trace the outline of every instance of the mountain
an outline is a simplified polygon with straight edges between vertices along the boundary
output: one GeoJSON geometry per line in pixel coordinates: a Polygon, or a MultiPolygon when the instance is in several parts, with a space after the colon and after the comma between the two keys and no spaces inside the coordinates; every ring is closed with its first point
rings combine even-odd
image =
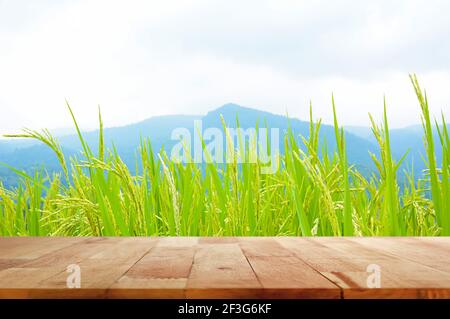
{"type": "MultiPolygon", "coordinates": [[[[202,116],[184,115],[176,115],[152,117],[141,122],[119,127],[105,128],[104,133],[106,145],[115,147],[126,164],[131,168],[135,167],[136,153],[142,138],[149,138],[155,151],[163,147],[170,153],[171,147],[178,142],[171,139],[171,134],[175,128],[187,128],[193,137],[197,133],[194,127],[194,121],[201,120],[203,130],[210,128],[223,129],[221,115],[229,128],[236,128],[236,119],[238,118],[240,127],[244,129],[259,127],[278,128],[280,133],[280,151],[283,152],[283,134],[288,130],[289,124],[296,135],[309,136],[309,122],[293,119],[252,108],[244,107],[236,104],[228,103],[202,116]]],[[[43,166],[47,171],[56,171],[60,169],[58,161],[52,152],[47,146],[28,140],[0,140],[0,162],[28,172],[43,166]]],[[[374,167],[368,152],[377,153],[377,146],[369,128],[347,127],[346,132],[346,139],[349,161],[357,166],[364,172],[370,172],[374,167]]],[[[391,130],[392,147],[398,160],[409,147],[412,151],[406,163],[414,158],[415,170],[420,172],[424,167],[422,161],[417,160],[423,152],[423,146],[420,127],[391,130]]],[[[73,156],[81,153],[81,145],[77,135],[73,134],[58,137],[64,152],[67,156],[73,156]]],[[[326,141],[328,152],[333,152],[336,147],[334,133],[334,127],[329,125],[322,125],[320,133],[321,143],[326,141]]],[[[0,178],[5,185],[13,186],[17,182],[15,173],[5,167],[0,166],[0,178]]],[[[94,152],[98,147],[98,131],[83,132],[83,136],[94,152]]]]}

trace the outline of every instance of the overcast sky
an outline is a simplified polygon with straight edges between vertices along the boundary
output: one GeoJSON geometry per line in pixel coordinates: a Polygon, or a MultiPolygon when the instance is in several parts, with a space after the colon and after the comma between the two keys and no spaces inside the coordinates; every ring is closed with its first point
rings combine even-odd
{"type": "Polygon", "coordinates": [[[441,110],[450,118],[450,1],[286,1],[280,0],[220,1],[102,1],[0,0],[0,133],[13,132],[22,127],[43,128],[58,128],[71,126],[64,99],[68,99],[83,127],[89,130],[97,125],[96,107],[100,104],[106,126],[115,126],[139,121],[152,116],[166,114],[203,114],[229,101],[307,120],[308,100],[313,102],[315,115],[331,123],[330,96],[334,92],[341,122],[347,125],[368,125],[368,111],[377,117],[381,116],[384,95],[386,95],[391,126],[398,127],[419,123],[419,110],[407,73],[416,72],[427,90],[434,115],[438,116],[441,110]]]}

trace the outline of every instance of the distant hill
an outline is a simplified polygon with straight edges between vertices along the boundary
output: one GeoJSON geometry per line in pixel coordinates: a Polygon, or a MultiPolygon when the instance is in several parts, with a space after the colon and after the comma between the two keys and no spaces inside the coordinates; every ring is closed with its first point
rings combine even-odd
{"type": "MultiPolygon", "coordinates": [[[[227,127],[236,128],[236,118],[238,117],[241,129],[255,128],[256,123],[261,127],[280,128],[280,137],[288,130],[289,121],[295,135],[309,136],[309,122],[293,119],[288,120],[286,117],[245,107],[236,104],[228,103],[210,112],[203,116],[181,115],[159,116],[150,118],[141,122],[120,127],[106,128],[104,132],[106,144],[110,146],[114,145],[125,162],[132,169],[135,165],[135,157],[141,138],[149,138],[155,151],[164,146],[167,151],[176,143],[171,140],[171,133],[176,128],[188,128],[194,136],[194,120],[202,120],[203,129],[214,127],[222,129],[220,114],[224,117],[227,127]]],[[[58,161],[52,152],[45,146],[32,141],[22,140],[0,140],[0,162],[5,163],[19,169],[30,171],[39,167],[44,167],[49,171],[55,171],[60,169],[58,161]]],[[[374,168],[368,152],[377,153],[377,146],[369,128],[347,127],[346,132],[347,145],[349,161],[357,166],[364,172],[369,172],[374,168]]],[[[414,167],[416,172],[423,170],[424,166],[421,156],[423,152],[422,132],[420,127],[414,127],[391,130],[392,147],[397,158],[401,157],[407,149],[411,149],[410,155],[405,163],[409,164],[414,158],[414,167]]],[[[59,136],[59,140],[66,155],[72,156],[80,153],[81,147],[77,134],[59,136]]],[[[329,125],[322,125],[320,136],[321,141],[326,141],[329,152],[333,152],[335,148],[334,128],[329,125]]],[[[17,182],[15,174],[5,167],[0,167],[0,178],[5,185],[14,186],[17,182]]],[[[94,151],[98,148],[98,131],[83,132],[85,139],[94,151]]],[[[279,141],[282,148],[283,143],[279,141]]]]}

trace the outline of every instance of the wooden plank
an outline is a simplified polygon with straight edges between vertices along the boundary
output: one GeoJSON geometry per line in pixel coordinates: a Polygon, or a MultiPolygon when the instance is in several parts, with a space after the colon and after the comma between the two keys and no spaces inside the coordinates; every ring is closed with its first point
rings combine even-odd
{"type": "Polygon", "coordinates": [[[162,237],[164,238],[159,238],[157,246],[160,247],[193,247],[197,245],[198,243],[198,238],[194,237],[162,237]]]}
{"type": "Polygon", "coordinates": [[[259,238],[195,238],[109,238],[0,238],[0,298],[211,298],[443,298],[450,298],[450,253],[449,238],[259,238]],[[81,267],[81,289],[66,289],[67,274],[66,267],[73,262],[81,267]],[[372,263],[381,267],[381,288],[370,289],[366,281],[371,274],[366,267],[372,263]]]}
{"type": "Polygon", "coordinates": [[[202,237],[198,239],[198,243],[202,245],[205,244],[210,244],[214,245],[227,244],[236,243],[240,240],[236,237],[202,237]]]}
{"type": "Polygon", "coordinates": [[[188,278],[192,266],[195,250],[193,247],[186,248],[170,247],[165,248],[159,247],[155,247],[154,249],[137,263],[127,272],[127,276],[141,278],[157,278],[161,279],[168,278],[188,278]]]}
{"type": "MultiPolygon", "coordinates": [[[[143,257],[147,253],[155,246],[159,244],[159,240],[154,238],[138,237],[122,237],[120,238],[109,238],[113,241],[102,247],[101,251],[89,257],[89,258],[94,260],[98,259],[107,260],[114,260],[114,262],[125,262],[136,261],[143,257]]],[[[96,247],[99,247],[98,243],[96,247]]]]}
{"type": "Polygon", "coordinates": [[[360,238],[356,239],[351,239],[351,241],[368,248],[380,252],[382,252],[421,264],[445,272],[450,273],[450,243],[447,238],[396,238],[395,240],[392,238],[360,238]]]}
{"type": "MultiPolygon", "coordinates": [[[[65,272],[68,265],[81,261],[84,257],[98,252],[98,246],[87,244],[85,238],[53,238],[53,242],[49,242],[49,238],[22,238],[17,240],[23,243],[17,246],[19,252],[26,253],[25,255],[19,255],[11,254],[24,261],[11,267],[0,271],[0,295],[4,295],[5,291],[11,293],[17,293],[21,296],[31,296],[33,291],[39,288],[45,280],[61,273],[65,272]]],[[[102,239],[96,239],[97,242],[102,239]]]]}
{"type": "Polygon", "coordinates": [[[343,238],[339,240],[334,240],[331,238],[315,238],[307,240],[313,241],[333,250],[342,255],[339,259],[341,263],[332,264],[328,263],[323,263],[323,260],[310,260],[309,263],[323,274],[340,286],[343,290],[344,298],[363,298],[368,297],[387,298],[409,298],[450,297],[450,276],[446,273],[423,265],[413,261],[404,259],[384,252],[369,249],[351,240],[343,238]],[[370,265],[376,265],[380,267],[381,273],[381,287],[373,289],[368,287],[367,280],[372,273],[366,268],[370,265]],[[359,268],[358,271],[352,271],[350,267],[359,268]]]}
{"type": "MultiPolygon", "coordinates": [[[[111,286],[146,254],[150,251],[153,246],[158,242],[154,239],[138,238],[116,238],[110,246],[109,244],[100,251],[98,245],[95,245],[96,249],[96,253],[92,254],[89,257],[83,258],[78,264],[81,270],[81,289],[107,289],[111,286]]],[[[67,273],[63,272],[56,275],[40,283],[39,288],[66,288],[67,273]]]]}
{"type": "Polygon", "coordinates": [[[68,237],[58,237],[54,238],[46,237],[8,237],[2,239],[0,242],[0,258],[3,259],[33,259],[52,252],[69,246],[84,240],[82,238],[68,237]]]}
{"type": "Polygon", "coordinates": [[[261,297],[261,286],[247,260],[241,250],[238,244],[225,244],[221,245],[206,245],[202,246],[197,250],[191,272],[186,287],[186,297],[191,298],[256,298],[261,297]]]}
{"type": "Polygon", "coordinates": [[[196,248],[191,246],[185,247],[163,247],[157,246],[130,268],[110,289],[108,293],[110,297],[119,298],[184,298],[187,281],[192,265],[196,248]]]}
{"type": "Polygon", "coordinates": [[[288,257],[293,256],[293,253],[279,244],[278,242],[271,238],[240,238],[239,240],[240,246],[242,250],[246,256],[253,256],[266,257],[270,256],[275,257],[288,257]]]}
{"type": "Polygon", "coordinates": [[[304,299],[308,298],[335,299],[340,298],[341,293],[340,288],[327,279],[298,258],[294,257],[286,257],[248,256],[248,259],[258,279],[261,283],[264,289],[264,297],[269,298],[304,299]]]}
{"type": "Polygon", "coordinates": [[[340,288],[334,284],[297,257],[294,257],[294,253],[283,246],[272,238],[240,238],[239,241],[241,247],[263,288],[264,295],[268,298],[340,298],[340,288]]]}
{"type": "Polygon", "coordinates": [[[87,258],[88,258],[109,247],[113,247],[116,243],[117,239],[112,239],[97,238],[95,239],[91,238],[85,241],[80,237],[76,243],[41,255],[21,265],[24,268],[35,268],[56,267],[64,269],[71,264],[76,264],[87,258]]]}
{"type": "Polygon", "coordinates": [[[7,289],[32,289],[37,288],[42,281],[64,270],[58,267],[34,268],[25,268],[15,267],[13,268],[9,268],[0,272],[0,290],[7,289]]]}
{"type": "Polygon", "coordinates": [[[449,249],[450,245],[450,236],[446,236],[448,237],[408,237],[411,238],[418,239],[418,240],[435,244],[436,245],[443,246],[447,248],[445,249],[449,249]]]}
{"type": "Polygon", "coordinates": [[[341,254],[332,249],[329,248],[322,245],[318,242],[310,241],[305,238],[289,237],[279,237],[274,239],[282,246],[292,252],[296,256],[304,261],[320,259],[337,259],[341,257],[341,254]]]}
{"type": "Polygon", "coordinates": [[[185,290],[187,282],[187,278],[173,278],[169,279],[149,278],[138,278],[126,276],[122,276],[107,292],[107,298],[128,299],[183,299],[186,297],[185,290]]]}
{"type": "Polygon", "coordinates": [[[22,259],[16,258],[18,259],[0,259],[0,271],[5,269],[12,268],[24,263],[25,262],[31,260],[29,259],[22,259]]]}
{"type": "Polygon", "coordinates": [[[11,268],[0,272],[0,288],[10,293],[15,293],[19,296],[46,298],[85,298],[93,298],[104,297],[108,288],[140,258],[149,250],[156,241],[152,240],[112,238],[108,239],[99,238],[95,240],[90,239],[87,243],[83,241],[60,250],[42,256],[15,268],[11,268]],[[68,289],[66,281],[69,274],[65,271],[70,264],[77,264],[81,270],[81,289],[68,289]]]}

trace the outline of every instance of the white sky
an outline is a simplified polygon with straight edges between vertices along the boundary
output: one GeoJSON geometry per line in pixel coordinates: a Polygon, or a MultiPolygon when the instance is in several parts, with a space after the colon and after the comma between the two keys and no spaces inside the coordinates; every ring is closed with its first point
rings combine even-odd
{"type": "Polygon", "coordinates": [[[101,105],[106,127],[139,121],[155,115],[170,114],[201,114],[230,102],[306,119],[309,100],[313,102],[316,117],[322,117],[328,124],[332,119],[330,96],[334,92],[341,122],[348,125],[369,125],[367,112],[381,116],[383,95],[387,96],[391,126],[396,127],[419,123],[419,110],[407,73],[416,72],[428,93],[434,115],[438,116],[441,110],[450,118],[450,1],[279,1],[252,0],[248,1],[221,0],[209,1],[60,1],[44,0],[38,1],[0,0],[0,133],[13,132],[23,127],[42,128],[58,128],[72,126],[63,99],[70,101],[82,126],[88,130],[97,126],[97,104],[101,105]]]}

